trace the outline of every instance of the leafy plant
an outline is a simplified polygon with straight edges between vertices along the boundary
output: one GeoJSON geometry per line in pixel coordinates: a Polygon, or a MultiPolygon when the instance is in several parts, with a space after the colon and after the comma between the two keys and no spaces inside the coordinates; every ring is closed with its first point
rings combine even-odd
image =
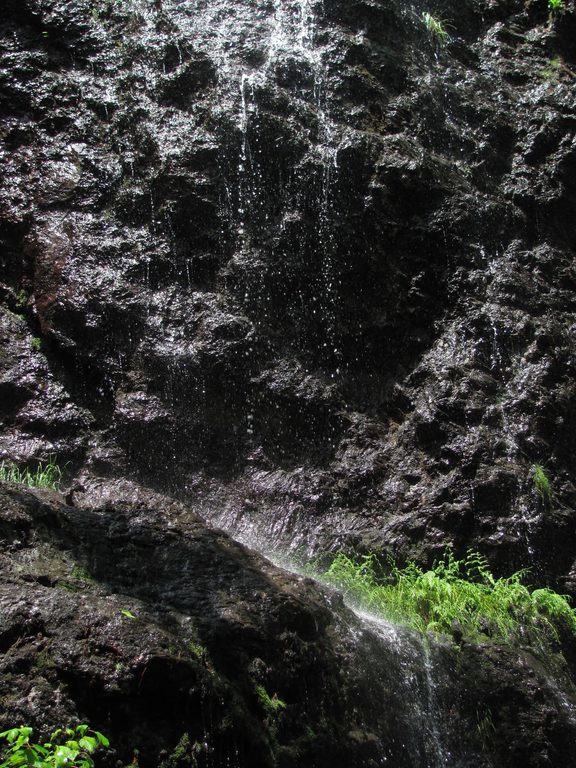
{"type": "Polygon", "coordinates": [[[127,609],[120,609],[120,614],[124,617],[132,620],[136,620],[137,617],[129,610],[127,609]]]}
{"type": "Polygon", "coordinates": [[[564,0],[548,0],[548,8],[552,13],[557,12],[564,10],[565,6],[564,4],[564,0]]]}
{"type": "Polygon", "coordinates": [[[286,702],[279,698],[275,694],[271,697],[262,685],[257,685],[256,690],[260,704],[267,716],[273,719],[276,719],[282,711],[286,709],[287,705],[286,702]]]}
{"type": "Polygon", "coordinates": [[[470,550],[464,560],[457,560],[451,551],[447,551],[443,558],[435,562],[430,570],[425,571],[413,562],[401,569],[391,562],[388,570],[384,569],[374,554],[369,554],[356,561],[341,553],[337,555],[323,577],[325,581],[344,590],[353,601],[393,622],[407,626],[422,633],[431,632],[451,634],[455,625],[472,640],[488,636],[502,642],[510,642],[523,635],[541,643],[556,635],[555,623],[564,622],[576,635],[576,611],[569,605],[567,598],[547,589],[530,591],[523,583],[527,571],[517,571],[507,578],[496,579],[492,574],[484,557],[476,552],[470,550]]]}
{"type": "Polygon", "coordinates": [[[30,345],[32,350],[37,352],[41,351],[42,345],[42,341],[39,337],[33,336],[31,340],[30,345]]]}
{"type": "Polygon", "coordinates": [[[24,289],[20,289],[17,293],[15,302],[18,309],[23,309],[27,306],[28,297],[24,289]]]}
{"type": "Polygon", "coordinates": [[[430,34],[437,41],[439,45],[444,46],[450,42],[451,38],[446,28],[446,22],[439,17],[433,15],[428,12],[423,12],[422,17],[422,22],[430,34]]]}
{"type": "Polygon", "coordinates": [[[544,467],[538,464],[533,464],[530,470],[535,489],[542,502],[545,504],[549,504],[552,499],[552,488],[550,479],[544,467]]]}
{"type": "Polygon", "coordinates": [[[195,641],[190,641],[188,644],[188,648],[191,654],[198,659],[202,660],[206,654],[206,649],[199,643],[195,641]]]}
{"type": "Polygon", "coordinates": [[[62,474],[61,470],[54,460],[54,457],[49,457],[47,463],[40,462],[36,470],[32,472],[28,468],[24,469],[20,469],[17,465],[10,463],[4,461],[0,462],[0,480],[10,482],[22,484],[29,487],[46,488],[57,490],[62,478],[62,474]]]}
{"type": "Polygon", "coordinates": [[[92,755],[98,748],[109,746],[109,741],[104,735],[97,731],[91,730],[88,725],[82,724],[75,728],[57,729],[51,736],[50,740],[42,745],[31,743],[33,729],[25,726],[10,729],[0,734],[0,739],[5,739],[8,745],[4,750],[2,755],[3,759],[0,768],[19,768],[23,766],[34,768],[91,768],[95,765],[92,755]]]}
{"type": "Polygon", "coordinates": [[[159,768],[197,768],[198,764],[196,757],[201,751],[201,747],[197,742],[191,743],[188,733],[183,733],[178,743],[170,755],[160,764],[159,768]]]}

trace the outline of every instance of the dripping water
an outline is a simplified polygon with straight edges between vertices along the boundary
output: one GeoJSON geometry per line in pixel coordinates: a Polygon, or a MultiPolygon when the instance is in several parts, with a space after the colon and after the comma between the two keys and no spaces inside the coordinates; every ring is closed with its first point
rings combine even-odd
{"type": "MultiPolygon", "coordinates": [[[[535,561],[534,536],[538,515],[533,513],[527,500],[525,491],[526,469],[517,437],[521,426],[518,415],[512,412],[514,401],[520,397],[521,392],[514,378],[510,376],[510,367],[507,362],[509,353],[506,347],[505,334],[498,321],[500,306],[498,302],[493,300],[486,304],[486,315],[491,335],[490,358],[490,368],[492,373],[499,382],[501,389],[504,393],[499,403],[505,459],[512,471],[515,481],[515,487],[510,500],[511,507],[510,516],[515,522],[516,533],[523,542],[529,559],[535,561]]],[[[502,268],[497,259],[488,260],[482,248],[482,255],[486,261],[487,273],[494,279],[502,268]]],[[[500,259],[506,259],[503,254],[500,259]]]]}
{"type": "MultiPolygon", "coordinates": [[[[267,195],[258,170],[257,151],[250,143],[251,129],[259,115],[258,95],[268,86],[274,87],[274,67],[285,56],[296,57],[312,74],[312,84],[308,93],[299,93],[293,97],[303,100],[314,110],[318,127],[315,149],[322,176],[316,207],[314,230],[315,258],[320,259],[321,295],[314,298],[310,311],[315,314],[317,305],[321,308],[325,337],[322,343],[325,359],[337,359],[340,355],[336,334],[338,283],[333,257],[335,246],[332,195],[331,191],[338,171],[338,152],[343,140],[344,129],[331,120],[327,106],[329,101],[326,85],[327,80],[321,48],[317,43],[317,28],[320,5],[309,0],[297,0],[291,3],[276,0],[265,59],[259,68],[242,71],[239,77],[239,115],[240,143],[238,169],[236,230],[239,254],[247,254],[250,250],[251,235],[260,235],[257,225],[259,201],[267,195]]],[[[309,180],[303,177],[299,182],[293,180],[294,186],[282,220],[292,215],[290,210],[303,195],[309,180]]],[[[266,293],[261,283],[251,289],[262,299],[266,293]]],[[[244,299],[249,304],[253,296],[246,290],[244,299]]],[[[263,227],[269,227],[265,216],[263,227]]]]}

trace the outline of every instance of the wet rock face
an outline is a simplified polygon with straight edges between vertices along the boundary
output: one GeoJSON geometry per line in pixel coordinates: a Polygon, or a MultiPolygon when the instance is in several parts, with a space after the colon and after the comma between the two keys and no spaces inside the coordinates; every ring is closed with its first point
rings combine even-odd
{"type": "Polygon", "coordinates": [[[440,4],[452,42],[440,47],[414,11],[399,2],[233,2],[31,0],[8,3],[1,22],[0,71],[2,176],[0,198],[2,328],[2,455],[23,463],[54,454],[71,475],[82,475],[88,503],[121,476],[181,498],[251,541],[257,537],[307,552],[343,546],[429,560],[447,545],[479,547],[502,570],[537,562],[535,577],[574,592],[574,379],[572,347],[575,276],[572,262],[574,186],[574,7],[550,17],[543,2],[440,4]],[[553,500],[540,500],[530,473],[533,464],[544,465],[553,482],[553,500]]]}
{"type": "Polygon", "coordinates": [[[412,634],[372,620],[362,620],[343,605],[342,599],[307,578],[287,573],[230,539],[225,533],[208,529],[186,506],[139,489],[127,503],[80,509],[65,505],[55,491],[27,491],[0,482],[0,730],[21,723],[33,725],[40,740],[59,725],[88,722],[109,736],[113,748],[98,761],[103,767],[130,764],[136,749],[141,768],[225,768],[327,768],[334,765],[369,768],[388,763],[403,768],[451,765],[460,768],[574,766],[576,694],[565,661],[536,649],[517,650],[495,646],[426,642],[412,634]]]}
{"type": "Polygon", "coordinates": [[[105,764],[130,763],[133,748],[140,751],[140,765],[277,765],[291,766],[297,757],[312,765],[329,765],[339,751],[332,749],[338,741],[353,765],[364,765],[379,745],[349,748],[345,743],[348,727],[363,732],[338,686],[344,672],[345,649],[338,650],[327,627],[334,621],[325,598],[310,580],[288,576],[218,532],[208,531],[185,507],[169,502],[161,510],[150,494],[127,506],[80,510],[65,506],[51,492],[33,494],[3,488],[0,528],[2,585],[0,622],[2,726],[31,721],[39,730],[84,718],[109,733],[116,751],[105,758],[105,764]],[[259,688],[274,700],[299,702],[291,716],[267,703],[259,688]],[[181,763],[161,762],[187,740],[181,763]]]}

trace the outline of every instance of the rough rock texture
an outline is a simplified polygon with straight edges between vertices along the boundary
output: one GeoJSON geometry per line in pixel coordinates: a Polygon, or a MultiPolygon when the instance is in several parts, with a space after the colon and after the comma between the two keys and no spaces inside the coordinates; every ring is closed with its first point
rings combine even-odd
{"type": "Polygon", "coordinates": [[[45,734],[57,725],[86,721],[110,736],[113,751],[103,756],[102,765],[128,764],[137,749],[140,767],[318,768],[337,766],[370,768],[387,763],[402,768],[451,765],[462,768],[574,766],[576,691],[563,658],[528,648],[517,650],[490,645],[423,644],[417,637],[359,618],[308,578],[289,574],[231,540],[225,533],[207,529],[185,506],[146,494],[129,504],[79,509],[64,505],[54,491],[29,492],[4,484],[0,485],[0,728],[28,722],[45,734]],[[276,711],[273,702],[284,702],[276,711]]]}
{"type": "Polygon", "coordinates": [[[123,507],[78,510],[61,504],[54,493],[2,490],[1,530],[2,615],[0,625],[2,718],[50,727],[84,718],[110,735],[119,756],[128,763],[133,749],[139,749],[141,766],[155,766],[187,736],[190,743],[187,765],[255,765],[292,764],[331,765],[340,753],[351,766],[372,763],[382,745],[355,718],[351,685],[345,686],[350,670],[343,647],[339,652],[329,627],[334,620],[325,598],[310,579],[291,577],[229,539],[224,533],[207,530],[194,515],[173,501],[161,507],[150,497],[123,507]],[[258,694],[258,686],[286,703],[287,711],[272,712],[258,694]],[[356,742],[349,740],[348,731],[357,731],[356,742]]]}
{"type": "Polygon", "coordinates": [[[21,463],[55,455],[71,475],[82,475],[89,503],[121,476],[182,499],[252,542],[256,538],[307,552],[341,546],[382,550],[427,561],[449,544],[480,547],[499,568],[532,564],[537,579],[575,592],[574,447],[574,174],[576,20],[572,0],[561,14],[549,15],[544,0],[443,2],[435,11],[445,18],[452,42],[440,47],[421,21],[422,8],[390,0],[238,2],[8,0],[1,24],[0,71],[2,177],[0,196],[3,456],[21,463]],[[551,504],[540,502],[531,477],[532,464],[545,466],[555,490],[551,504]]]}
{"type": "MultiPolygon", "coordinates": [[[[89,594],[89,621],[83,624],[83,592],[60,590],[54,563],[22,592],[22,573],[2,588],[8,608],[6,651],[25,638],[21,667],[48,682],[24,691],[23,679],[2,685],[11,712],[38,719],[56,680],[71,683],[56,711],[118,728],[142,746],[150,766],[188,730],[202,765],[211,766],[202,738],[202,696],[208,696],[220,763],[268,765],[275,748],[285,765],[335,765],[334,754],[350,754],[347,765],[367,765],[385,755],[413,766],[432,748],[437,766],[462,743],[448,728],[439,746],[430,725],[408,756],[399,747],[405,722],[386,728],[393,704],[371,719],[340,696],[342,659],[328,632],[331,615],[316,588],[277,576],[223,536],[190,522],[204,587],[185,600],[190,583],[168,568],[168,550],[182,559],[188,544],[170,542],[170,520],[197,514],[251,544],[306,556],[343,547],[429,562],[448,545],[481,549],[499,574],[530,566],[533,580],[576,596],[576,390],[575,377],[576,21],[574,0],[552,15],[545,0],[441,0],[433,5],[389,0],[4,0],[0,26],[0,458],[25,466],[54,456],[69,480],[83,483],[63,529],[51,529],[60,513],[29,501],[18,528],[54,547],[59,535],[97,582],[63,581],[89,594]],[[297,721],[272,735],[246,676],[255,657],[273,670],[262,684],[289,700],[300,669],[314,670],[313,694],[294,693],[299,719],[315,696],[312,730],[321,734],[322,711],[330,712],[327,738],[308,742],[297,721]],[[238,664],[234,656],[235,632],[248,633],[255,602],[239,620],[217,618],[234,608],[209,597],[215,574],[209,553],[236,573],[232,604],[244,604],[243,581],[271,591],[252,650],[238,664]],[[213,654],[224,653],[216,675],[185,651],[187,615],[213,654]],[[158,710],[194,709],[190,727],[150,713],[146,676],[159,688],[158,710]],[[444,18],[451,41],[441,46],[422,21],[426,10],[444,18]],[[534,483],[534,465],[543,465],[552,482],[552,497],[540,497],[534,483]],[[103,649],[102,669],[86,657],[86,623],[103,649]],[[282,633],[296,633],[295,668],[279,669],[288,651],[282,633]],[[109,533],[117,518],[120,561],[112,570],[109,533]],[[145,636],[119,610],[146,613],[145,636]],[[209,622],[228,639],[213,640],[201,621],[207,600],[209,622]],[[26,514],[48,515],[38,534],[26,514]],[[38,671],[33,649],[46,654],[47,671],[38,671]],[[90,680],[99,694],[88,701],[82,680],[90,680]],[[126,633],[126,659],[114,656],[126,633]],[[160,617],[163,590],[169,615],[160,617]]],[[[470,680],[452,658],[442,701],[460,701],[465,733],[478,733],[478,715],[488,741],[487,711],[498,713],[498,736],[485,748],[497,765],[570,765],[568,707],[551,700],[532,661],[509,657],[503,667],[517,680],[490,694],[500,660],[480,650],[487,672],[478,673],[483,706],[473,711],[470,680]],[[518,735],[507,726],[520,711],[518,735]]],[[[366,680],[357,699],[377,701],[366,680]]],[[[382,697],[399,683],[382,676],[382,697]]],[[[485,760],[471,742],[470,766],[485,760]]]]}

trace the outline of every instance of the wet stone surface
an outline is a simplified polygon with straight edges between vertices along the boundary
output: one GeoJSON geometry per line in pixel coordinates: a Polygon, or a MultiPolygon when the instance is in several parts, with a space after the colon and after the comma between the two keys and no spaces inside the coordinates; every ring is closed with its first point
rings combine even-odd
{"type": "Polygon", "coordinates": [[[452,40],[444,48],[434,42],[415,10],[395,2],[177,3],[33,2],[7,4],[0,45],[3,175],[0,196],[3,311],[22,316],[3,344],[3,455],[20,463],[54,454],[71,475],[81,476],[90,504],[106,480],[124,477],[181,499],[252,543],[262,541],[309,552],[345,546],[431,560],[448,544],[481,548],[498,568],[536,563],[535,578],[574,591],[573,378],[574,276],[573,263],[573,8],[549,17],[538,2],[510,2],[506,9],[480,0],[442,9],[452,40]],[[554,487],[554,504],[541,504],[529,473],[533,464],[546,466],[554,487]]]}
{"type": "Polygon", "coordinates": [[[447,640],[427,642],[413,634],[355,614],[343,605],[341,597],[305,577],[288,573],[230,539],[224,532],[209,529],[185,506],[145,491],[133,492],[132,501],[80,509],[66,505],[55,491],[26,491],[0,483],[0,728],[27,722],[36,728],[39,739],[58,725],[86,722],[110,736],[113,749],[99,761],[103,766],[128,765],[137,749],[142,768],[157,766],[325,768],[334,764],[365,768],[389,763],[402,768],[518,766],[574,765],[572,747],[576,733],[576,691],[558,645],[553,653],[447,640]]]}
{"type": "MultiPolygon", "coordinates": [[[[576,20],[573,0],[565,0],[565,13],[549,14],[544,0],[468,0],[436,4],[452,40],[441,47],[422,22],[423,7],[394,0],[276,0],[190,0],[5,0],[0,33],[0,459],[31,466],[52,456],[64,470],[66,485],[79,481],[76,516],[104,508],[123,509],[126,527],[143,497],[149,510],[177,504],[253,546],[306,558],[330,550],[372,551],[426,564],[452,544],[459,556],[470,546],[485,554],[498,575],[529,566],[532,582],[576,596],[575,370],[576,274],[574,267],[576,20]],[[543,500],[534,485],[533,465],[545,467],[553,494],[543,500]]],[[[534,765],[570,765],[559,745],[565,726],[534,748],[534,765]]],[[[257,725],[251,743],[254,765],[270,760],[270,741],[257,725]]],[[[64,591],[57,604],[62,617],[82,613],[78,595],[64,591]]],[[[153,761],[175,735],[169,725],[147,750],[153,761]]],[[[506,753],[504,729],[497,764],[513,766],[528,759],[506,753]]],[[[93,713],[73,695],[61,712],[93,713]]],[[[363,729],[356,755],[377,755],[363,729]]],[[[151,637],[168,630],[151,617],[151,637]]],[[[100,601],[102,634],[111,620],[100,601]]],[[[143,667],[124,683],[132,692],[143,667]]],[[[539,696],[523,698],[528,712],[539,696]]]]}

